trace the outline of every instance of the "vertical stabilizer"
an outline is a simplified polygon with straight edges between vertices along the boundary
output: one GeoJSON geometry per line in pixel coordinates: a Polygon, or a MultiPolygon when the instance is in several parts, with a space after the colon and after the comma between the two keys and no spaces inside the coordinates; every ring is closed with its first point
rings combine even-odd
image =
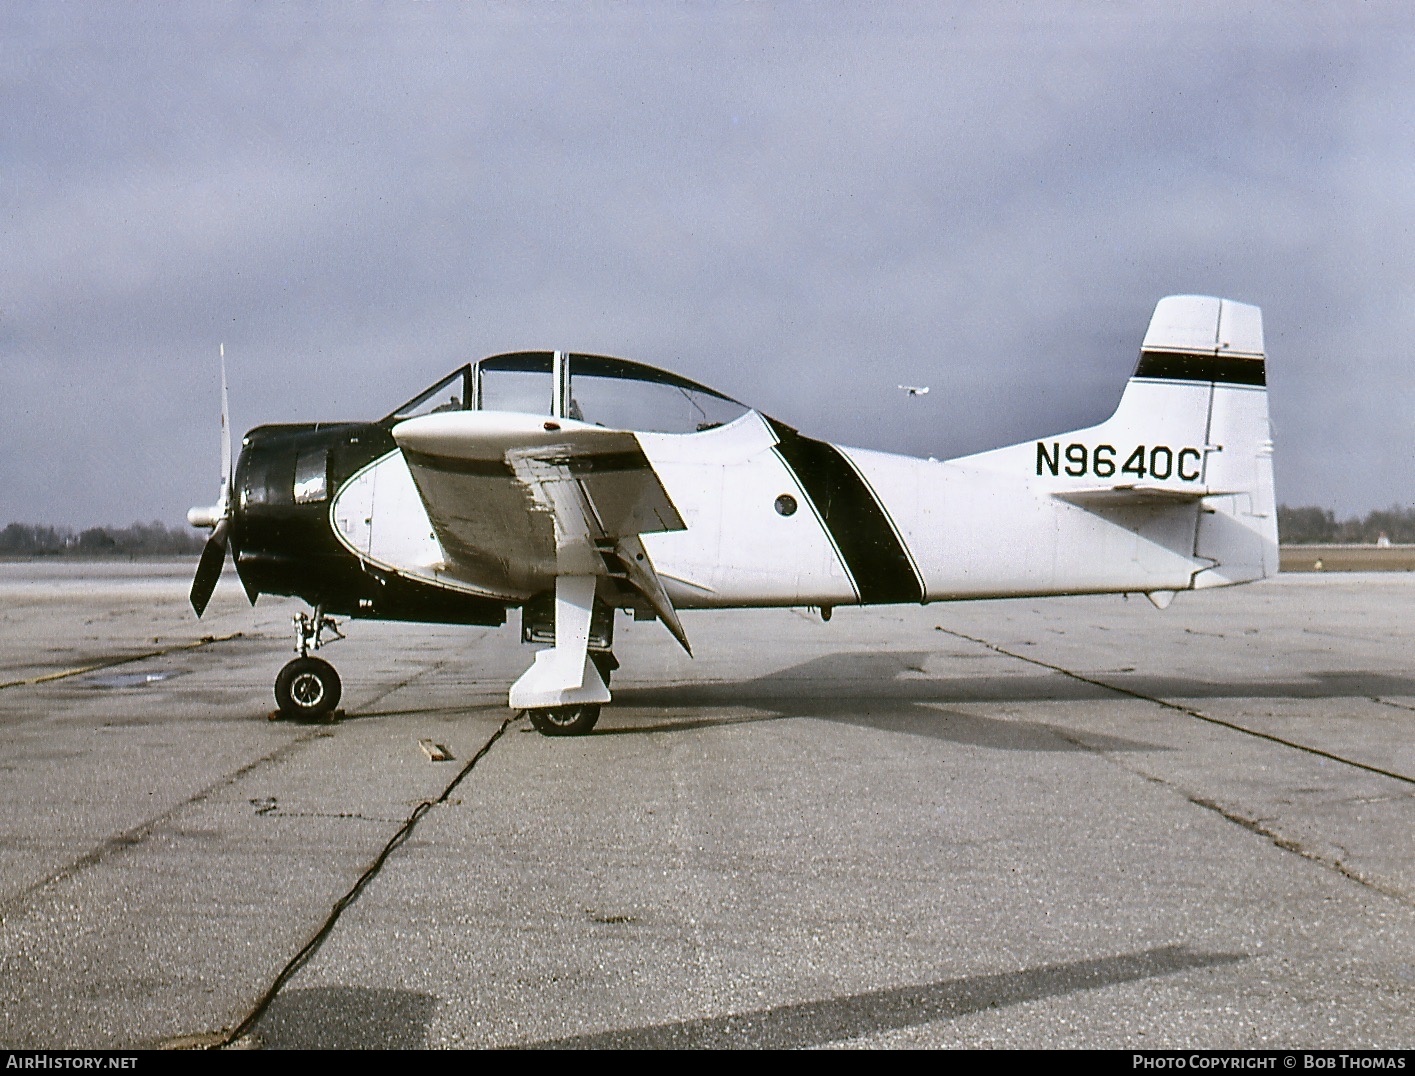
{"type": "Polygon", "coordinates": [[[1174,296],[1159,301],[1143,342],[1139,362],[1114,417],[1104,426],[1126,429],[1151,443],[1172,444],[1180,451],[1197,449],[1202,457],[1190,463],[1198,472],[1197,486],[1204,490],[1195,537],[1195,559],[1212,563],[1195,574],[1192,585],[1197,588],[1246,582],[1277,573],[1278,549],[1262,316],[1258,307],[1212,297],[1174,296]]]}
{"type": "Polygon", "coordinates": [[[1097,425],[955,461],[974,468],[1025,475],[1037,493],[1064,506],[1051,517],[1055,536],[1054,582],[1060,592],[1098,592],[1110,589],[1154,591],[1224,586],[1259,579],[1277,573],[1278,551],[1262,318],[1260,308],[1215,297],[1173,295],[1158,302],[1142,344],[1139,360],[1112,417],[1097,425]],[[1136,583],[1122,582],[1132,561],[1140,574],[1136,583]]]}

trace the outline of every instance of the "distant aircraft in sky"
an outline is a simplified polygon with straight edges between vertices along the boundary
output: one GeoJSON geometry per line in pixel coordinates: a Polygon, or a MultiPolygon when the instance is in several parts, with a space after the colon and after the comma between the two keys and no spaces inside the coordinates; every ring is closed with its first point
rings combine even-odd
{"type": "Polygon", "coordinates": [[[1045,595],[1143,593],[1163,609],[1178,591],[1245,583],[1277,572],[1278,554],[1262,322],[1259,308],[1217,298],[1180,295],[1159,301],[1142,344],[1139,361],[1113,416],[1096,426],[944,462],[830,445],[672,372],[621,359],[557,351],[516,352],[466,364],[378,421],[261,426],[246,434],[233,476],[223,374],[223,474],[218,502],[188,513],[192,525],[212,528],[190,594],[200,616],[219,578],[228,545],[250,601],[262,593],[297,596],[314,608],[295,617],[298,652],[276,679],[276,698],[285,714],[320,718],[336,708],[342,688],[333,666],[310,654],[339,632],[331,616],[496,626],[518,607],[523,641],[548,645],[510,689],[509,702],[549,736],[587,732],[609,700],[616,610],[659,621],[689,650],[679,610],[756,607],[833,607],[1045,595]]]}
{"type": "Polygon", "coordinates": [[[905,391],[910,397],[926,395],[929,391],[929,386],[923,386],[921,387],[901,385],[898,386],[898,389],[905,391]]]}

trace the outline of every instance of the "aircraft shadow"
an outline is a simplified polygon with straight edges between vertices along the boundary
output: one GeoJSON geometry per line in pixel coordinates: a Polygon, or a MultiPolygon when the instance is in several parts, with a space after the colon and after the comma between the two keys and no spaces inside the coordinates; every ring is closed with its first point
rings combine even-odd
{"type": "Polygon", "coordinates": [[[1248,959],[1245,954],[1197,952],[1179,944],[1121,955],[1053,964],[1019,971],[948,979],[924,985],[891,988],[819,1001],[782,1005],[758,1011],[539,1041],[523,1047],[535,1049],[799,1049],[956,1018],[976,1012],[1193,970],[1220,966],[1248,959]]]}
{"type": "Polygon", "coordinates": [[[1314,699],[1386,696],[1415,696],[1415,678],[1362,670],[1312,671],[1300,680],[1161,677],[1121,672],[1084,672],[1102,685],[1047,671],[1015,675],[955,676],[921,675],[925,661],[936,656],[929,652],[834,652],[754,679],[615,689],[616,701],[648,706],[699,706],[793,699],[873,699],[949,703],[1113,700],[1117,693],[1102,684],[1114,685],[1120,691],[1166,699],[1314,699]]]}
{"type": "Polygon", "coordinates": [[[277,995],[251,1032],[263,1048],[313,1050],[340,1049],[419,1049],[425,1046],[427,1030],[435,1014],[438,999],[432,995],[407,990],[340,986],[289,990],[277,995]]]}
{"type": "MultiPolygon", "coordinates": [[[[1168,749],[1139,741],[1093,733],[1078,734],[1043,722],[992,718],[943,709],[923,702],[886,700],[882,711],[868,700],[813,700],[789,705],[777,700],[770,702],[768,712],[722,718],[674,719],[597,728],[593,736],[614,736],[677,732],[797,718],[809,718],[993,749],[1035,752],[1065,752],[1091,750],[1120,751],[1155,751],[1168,749]]],[[[754,708],[765,705],[760,699],[750,703],[754,708]]],[[[628,701],[616,695],[616,702],[628,701]]]]}
{"type": "MultiPolygon", "coordinates": [[[[1047,671],[1002,675],[937,676],[924,673],[925,662],[938,656],[931,651],[846,651],[822,656],[753,679],[616,687],[612,712],[618,720],[600,727],[593,735],[612,736],[675,732],[803,717],[819,719],[997,749],[1036,751],[1104,750],[1109,751],[1162,750],[1155,744],[1092,733],[1079,734],[1042,722],[995,718],[946,709],[950,704],[1113,701],[1118,690],[1047,671]],[[682,712],[722,707],[746,707],[758,712],[715,718],[682,712]],[[638,718],[627,712],[636,709],[655,712],[656,720],[638,718]]],[[[1100,672],[1093,677],[1123,692],[1164,699],[1319,699],[1415,696],[1415,679],[1379,671],[1314,671],[1302,680],[1204,679],[1100,672]]],[[[444,706],[340,712],[338,722],[389,716],[466,716],[468,706],[456,703],[444,706]]]]}
{"type": "MultiPolygon", "coordinates": [[[[929,655],[922,652],[869,652],[837,653],[747,681],[685,684],[615,690],[615,705],[626,709],[640,707],[662,714],[707,707],[744,706],[763,712],[719,718],[673,718],[644,723],[618,710],[615,715],[632,722],[600,727],[593,735],[611,736],[670,732],[805,717],[981,747],[1030,752],[1096,750],[1118,751],[1161,750],[1157,745],[1097,734],[1078,735],[1043,722],[989,717],[942,708],[941,703],[968,701],[1005,701],[1005,678],[975,679],[964,693],[955,691],[956,680],[923,679],[923,663],[929,655]]],[[[1059,677],[1029,677],[1046,681],[1059,692],[1035,697],[1084,698],[1086,694],[1072,691],[1069,681],[1059,677]]]]}

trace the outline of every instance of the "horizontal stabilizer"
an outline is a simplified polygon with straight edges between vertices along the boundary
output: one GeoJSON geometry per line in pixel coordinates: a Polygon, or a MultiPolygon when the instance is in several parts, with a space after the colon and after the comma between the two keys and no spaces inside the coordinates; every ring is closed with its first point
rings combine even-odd
{"type": "Polygon", "coordinates": [[[1214,491],[1138,485],[1131,485],[1080,489],[1058,490],[1052,493],[1053,497],[1088,508],[1109,508],[1171,506],[1193,503],[1207,496],[1216,495],[1214,491]]]}

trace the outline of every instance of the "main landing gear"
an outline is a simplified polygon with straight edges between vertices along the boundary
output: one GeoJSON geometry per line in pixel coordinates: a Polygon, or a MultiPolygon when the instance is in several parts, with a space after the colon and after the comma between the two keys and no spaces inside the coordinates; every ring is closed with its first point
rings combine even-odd
{"type": "Polygon", "coordinates": [[[327,720],[337,707],[342,691],[340,678],[332,665],[320,658],[309,656],[309,651],[336,639],[344,638],[334,619],[323,615],[321,608],[316,607],[312,616],[301,612],[293,618],[300,656],[287,663],[280,671],[275,682],[274,691],[280,714],[288,718],[307,721],[327,720]],[[329,633],[333,638],[325,639],[325,633],[329,633]]]}
{"type": "MultiPolygon", "coordinates": [[[[542,734],[548,736],[572,736],[586,734],[593,729],[599,718],[601,709],[600,704],[574,704],[554,707],[529,709],[525,711],[533,727],[542,734]]],[[[613,671],[619,667],[619,663],[612,653],[606,650],[595,650],[588,653],[607,688],[613,671]]]]}
{"type": "Polygon", "coordinates": [[[612,653],[615,608],[596,598],[596,577],[557,577],[555,590],[539,593],[525,602],[521,609],[522,643],[550,644],[551,649],[537,652],[534,665],[511,687],[510,706],[523,712],[537,731],[546,736],[576,736],[591,732],[599,718],[602,703],[610,699],[608,684],[619,663],[612,653]],[[603,684],[593,684],[595,672],[603,684]]]}

